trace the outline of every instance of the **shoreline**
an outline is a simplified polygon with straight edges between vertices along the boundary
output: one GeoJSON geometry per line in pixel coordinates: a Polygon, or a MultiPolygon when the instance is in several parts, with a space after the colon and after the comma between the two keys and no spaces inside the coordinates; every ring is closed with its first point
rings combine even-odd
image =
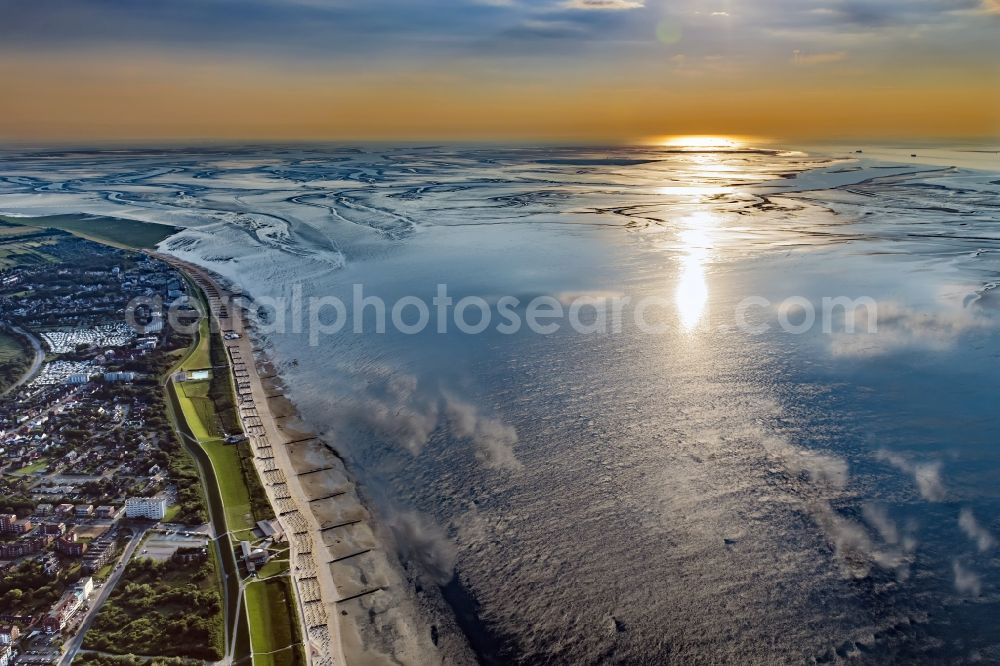
{"type": "Polygon", "coordinates": [[[301,418],[295,405],[285,396],[283,380],[259,344],[246,317],[246,304],[251,302],[238,285],[230,285],[228,279],[181,258],[161,252],[147,251],[150,255],[173,266],[204,291],[209,304],[212,333],[237,332],[239,339],[223,340],[235,390],[240,419],[254,455],[253,460],[264,490],[288,539],[296,603],[299,608],[307,666],[388,666],[463,663],[478,659],[451,600],[440,599],[449,610],[436,620],[423,616],[429,606],[441,609],[420,591],[420,583],[411,579],[391,547],[395,540],[372,516],[340,453],[311,429],[301,418]],[[457,632],[452,640],[438,634],[441,621],[457,632]],[[456,651],[447,657],[446,644],[456,651]]]}
{"type": "Polygon", "coordinates": [[[152,256],[169,264],[184,274],[204,291],[209,303],[209,316],[213,334],[231,330],[240,335],[239,339],[224,340],[230,371],[237,389],[240,420],[254,453],[253,461],[266,493],[288,540],[293,568],[290,573],[293,580],[307,663],[311,666],[338,666],[347,664],[335,610],[342,597],[328,570],[317,562],[312,552],[321,528],[306,508],[309,502],[298,482],[298,472],[287,455],[286,446],[293,442],[293,435],[280,428],[270,403],[271,397],[265,388],[257,357],[258,350],[250,338],[242,310],[236,307],[233,299],[236,295],[205,269],[163,253],[149,252],[152,256]]]}

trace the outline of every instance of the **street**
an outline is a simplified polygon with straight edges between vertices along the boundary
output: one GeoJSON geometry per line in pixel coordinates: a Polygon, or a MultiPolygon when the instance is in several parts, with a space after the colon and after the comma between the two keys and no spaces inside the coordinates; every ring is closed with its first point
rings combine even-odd
{"type": "Polygon", "coordinates": [[[17,333],[25,337],[29,342],[33,350],[33,358],[32,363],[29,369],[20,379],[1,394],[0,395],[6,395],[12,392],[34,377],[44,361],[45,354],[40,342],[35,336],[22,328],[12,325],[11,329],[17,333]]]}
{"type": "Polygon", "coordinates": [[[119,565],[115,567],[102,587],[95,602],[91,604],[75,635],[65,643],[65,651],[59,662],[59,666],[69,666],[80,649],[85,635],[96,617],[100,609],[104,604],[126,568],[128,563],[141,542],[146,530],[137,530],[119,560],[119,565]]]}

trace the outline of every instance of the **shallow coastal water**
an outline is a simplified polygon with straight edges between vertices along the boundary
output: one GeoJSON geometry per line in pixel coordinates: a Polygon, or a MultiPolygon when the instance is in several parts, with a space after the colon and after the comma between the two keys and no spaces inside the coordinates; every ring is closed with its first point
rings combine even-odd
{"type": "Polygon", "coordinates": [[[254,297],[334,296],[349,304],[356,284],[391,304],[408,295],[430,302],[444,283],[453,299],[551,296],[567,306],[582,295],[661,299],[648,315],[666,330],[650,334],[626,316],[618,333],[482,332],[373,333],[370,309],[364,336],[350,328],[310,340],[309,327],[265,336],[301,414],[346,456],[366,498],[431,610],[440,586],[482,661],[544,663],[763,663],[999,660],[1000,648],[993,625],[998,610],[1000,502],[997,492],[1000,379],[996,286],[1000,280],[1000,174],[779,151],[688,152],[657,149],[371,148],[332,147],[158,152],[11,154],[0,159],[0,211],[21,214],[88,212],[188,226],[162,248],[205,265],[240,284],[254,297]],[[868,298],[878,309],[878,332],[848,332],[842,315],[797,334],[781,330],[779,317],[801,321],[801,304],[820,304],[825,297],[868,298]],[[759,298],[744,319],[767,330],[738,325],[740,303],[759,298]]]}

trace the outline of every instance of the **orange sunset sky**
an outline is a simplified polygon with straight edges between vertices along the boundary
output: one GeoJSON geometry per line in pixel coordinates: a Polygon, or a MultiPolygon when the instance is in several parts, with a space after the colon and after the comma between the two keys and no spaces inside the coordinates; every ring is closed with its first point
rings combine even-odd
{"type": "Polygon", "coordinates": [[[0,138],[8,142],[45,142],[212,139],[223,140],[377,139],[571,140],[632,141],[663,134],[734,134],[793,139],[830,139],[868,137],[994,137],[1000,134],[1000,7],[998,0],[712,0],[557,0],[378,0],[343,2],[336,0],[179,0],[158,5],[111,0],[56,0],[44,3],[4,3],[0,40],[0,138]]]}

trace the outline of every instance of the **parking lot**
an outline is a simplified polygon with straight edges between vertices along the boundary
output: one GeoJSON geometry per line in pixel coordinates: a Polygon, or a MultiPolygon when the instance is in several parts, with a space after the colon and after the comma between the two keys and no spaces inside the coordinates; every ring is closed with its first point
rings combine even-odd
{"type": "Polygon", "coordinates": [[[24,654],[19,655],[16,661],[17,664],[33,664],[37,665],[48,664],[54,664],[60,659],[60,652],[57,650],[44,650],[42,651],[30,651],[24,654]]]}
{"type": "Polygon", "coordinates": [[[55,663],[59,658],[61,653],[58,646],[58,639],[54,636],[39,633],[35,638],[23,641],[23,651],[18,657],[15,663],[20,664],[33,664],[38,665],[55,663]]]}
{"type": "Polygon", "coordinates": [[[177,531],[167,530],[166,533],[156,532],[151,532],[142,546],[140,551],[136,553],[135,557],[145,557],[160,561],[168,560],[180,547],[204,547],[208,542],[207,536],[187,531],[177,531]]]}

